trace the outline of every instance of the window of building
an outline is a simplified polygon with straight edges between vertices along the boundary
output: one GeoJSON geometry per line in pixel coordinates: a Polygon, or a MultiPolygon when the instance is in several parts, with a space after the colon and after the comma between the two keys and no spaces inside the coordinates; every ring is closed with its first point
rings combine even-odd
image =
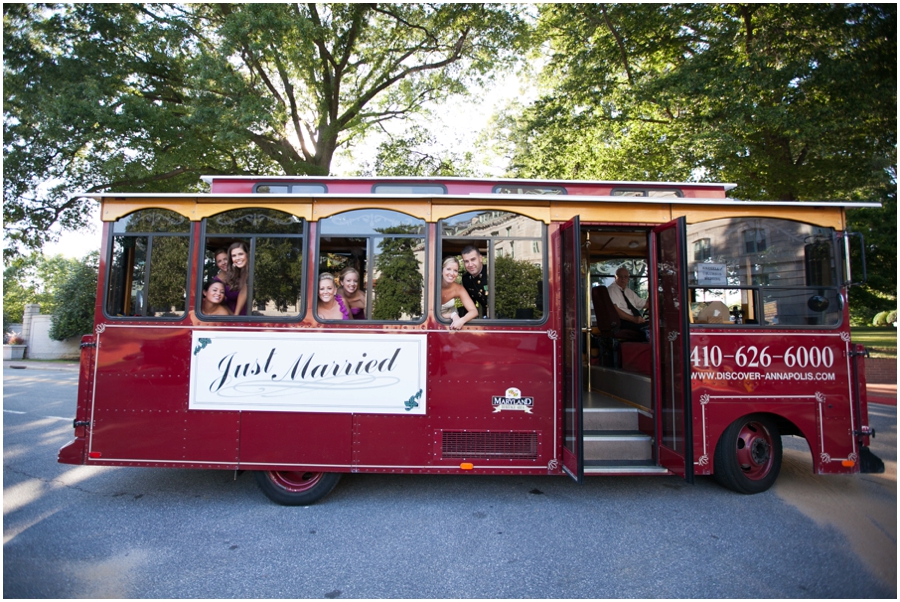
{"type": "Polygon", "coordinates": [[[318,224],[319,235],[318,248],[318,275],[329,271],[340,285],[344,285],[344,276],[355,271],[358,281],[358,291],[348,296],[344,290],[338,291],[351,298],[348,311],[353,310],[353,319],[415,322],[424,320],[426,248],[425,242],[426,224],[423,220],[390,210],[366,209],[345,212],[320,220],[318,224]]]}
{"type": "MultiPolygon", "coordinates": [[[[202,247],[204,258],[203,274],[206,281],[217,278],[226,284],[226,304],[234,315],[251,319],[258,318],[273,319],[298,317],[302,310],[304,220],[278,210],[259,208],[246,208],[227,211],[205,219],[203,224],[202,247]],[[227,263],[226,271],[222,272],[215,259],[224,251],[227,263]]],[[[202,313],[200,305],[202,281],[198,287],[198,313],[202,313]]]]}
{"type": "Polygon", "coordinates": [[[698,240],[693,243],[693,249],[694,261],[703,262],[711,259],[711,253],[710,238],[704,238],[698,240]]]}
{"type": "MultiPolygon", "coordinates": [[[[500,320],[539,320],[543,317],[546,262],[544,251],[546,231],[543,223],[519,214],[503,211],[477,211],[457,215],[439,222],[440,255],[437,259],[438,273],[442,262],[449,257],[456,257],[460,264],[460,276],[458,281],[469,289],[482,317],[500,320]],[[466,256],[472,257],[472,246],[478,252],[482,269],[468,277],[464,260],[466,256]]],[[[463,304],[457,300],[457,312],[463,304]]]]}
{"type": "Polygon", "coordinates": [[[106,293],[105,309],[109,317],[177,318],[183,317],[186,307],[191,222],[186,217],[166,209],[144,209],[121,218],[114,223],[106,293]]]}
{"type": "Polygon", "coordinates": [[[755,228],[753,229],[745,230],[743,233],[744,247],[745,253],[749,254],[760,253],[767,249],[765,229],[755,228]]]}

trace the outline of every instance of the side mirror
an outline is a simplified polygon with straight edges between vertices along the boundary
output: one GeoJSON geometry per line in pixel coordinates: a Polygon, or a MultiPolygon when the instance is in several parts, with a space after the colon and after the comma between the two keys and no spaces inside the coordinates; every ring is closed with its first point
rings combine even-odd
{"type": "Polygon", "coordinates": [[[858,232],[844,232],[843,236],[844,242],[845,276],[844,285],[850,287],[864,284],[867,280],[864,242],[862,234],[858,232]],[[858,281],[853,281],[851,266],[850,237],[858,237],[860,246],[860,256],[862,271],[862,278],[858,281]]]}

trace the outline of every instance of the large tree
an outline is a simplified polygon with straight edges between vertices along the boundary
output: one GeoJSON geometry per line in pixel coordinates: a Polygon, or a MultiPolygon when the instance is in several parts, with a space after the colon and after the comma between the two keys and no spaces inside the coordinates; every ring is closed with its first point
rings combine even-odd
{"type": "Polygon", "coordinates": [[[517,56],[511,51],[527,30],[515,9],[491,4],[247,4],[4,4],[4,217],[8,239],[15,246],[39,247],[50,235],[53,224],[72,229],[84,224],[87,208],[82,200],[66,198],[65,191],[183,191],[197,188],[200,173],[328,174],[335,152],[379,123],[411,114],[425,105],[459,92],[517,56]]]}
{"type": "Polygon", "coordinates": [[[896,219],[897,67],[896,4],[786,4],[542,4],[540,29],[550,49],[543,79],[544,93],[537,103],[505,114],[498,130],[510,156],[513,176],[651,180],[695,180],[737,182],[736,197],[760,200],[877,200],[886,203],[883,211],[862,210],[852,213],[851,226],[867,235],[870,282],[867,293],[855,288],[854,298],[876,311],[896,306],[896,219]]]}
{"type": "Polygon", "coordinates": [[[739,183],[735,193],[744,198],[791,200],[869,198],[891,180],[889,170],[896,159],[896,8],[894,4],[550,4],[541,6],[541,27],[552,50],[545,71],[546,94],[515,121],[513,170],[517,175],[649,179],[704,179],[739,183]]]}

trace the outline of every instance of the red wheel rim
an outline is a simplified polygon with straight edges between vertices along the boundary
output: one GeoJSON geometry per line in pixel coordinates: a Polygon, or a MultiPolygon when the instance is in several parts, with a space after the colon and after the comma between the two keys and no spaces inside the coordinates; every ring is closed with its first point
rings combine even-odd
{"type": "Polygon", "coordinates": [[[736,454],[738,465],[746,477],[753,480],[759,480],[765,477],[770,471],[774,462],[772,437],[763,424],[753,421],[743,425],[738,435],[736,443],[736,454]]]}
{"type": "Polygon", "coordinates": [[[315,487],[323,477],[324,473],[288,471],[269,471],[268,475],[274,484],[288,492],[297,493],[305,492],[315,487]]]}

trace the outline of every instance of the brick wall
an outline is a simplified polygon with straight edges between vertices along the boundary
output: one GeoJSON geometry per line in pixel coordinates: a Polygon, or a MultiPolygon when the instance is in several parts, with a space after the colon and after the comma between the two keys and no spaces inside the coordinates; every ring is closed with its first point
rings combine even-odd
{"type": "Polygon", "coordinates": [[[866,382],[873,384],[897,384],[897,359],[873,358],[865,358],[865,365],[866,382]]]}

